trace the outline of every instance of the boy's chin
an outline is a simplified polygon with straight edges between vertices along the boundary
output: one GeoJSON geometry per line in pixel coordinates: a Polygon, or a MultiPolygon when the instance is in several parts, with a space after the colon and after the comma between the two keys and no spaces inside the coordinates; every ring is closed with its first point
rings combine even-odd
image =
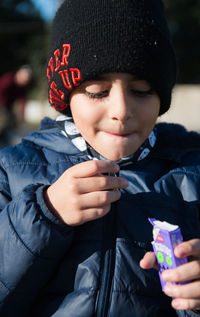
{"type": "Polygon", "coordinates": [[[118,161],[122,159],[123,158],[129,157],[129,156],[133,154],[134,153],[128,153],[130,152],[126,153],[110,153],[110,151],[106,153],[101,153],[99,154],[105,158],[105,159],[113,161],[118,161]]]}

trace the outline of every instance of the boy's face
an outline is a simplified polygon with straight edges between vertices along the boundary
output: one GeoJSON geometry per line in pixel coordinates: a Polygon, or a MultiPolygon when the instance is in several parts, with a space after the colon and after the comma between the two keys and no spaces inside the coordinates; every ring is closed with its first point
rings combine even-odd
{"type": "Polygon", "coordinates": [[[149,135],[155,124],[159,113],[160,105],[160,100],[158,96],[152,89],[149,83],[143,80],[139,80],[131,74],[125,73],[112,73],[99,76],[96,80],[86,81],[72,92],[70,99],[70,107],[74,121],[81,134],[90,145],[100,154],[107,159],[115,161],[133,154],[139,148],[149,135]]]}

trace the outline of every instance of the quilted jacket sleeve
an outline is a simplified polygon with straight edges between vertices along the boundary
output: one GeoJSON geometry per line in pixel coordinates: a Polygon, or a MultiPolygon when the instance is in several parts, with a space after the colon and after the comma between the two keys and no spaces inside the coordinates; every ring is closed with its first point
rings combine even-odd
{"type": "Polygon", "coordinates": [[[178,317],[196,317],[200,316],[200,311],[188,311],[190,310],[186,311],[179,311],[181,310],[177,311],[177,313],[178,317]]]}
{"type": "Polygon", "coordinates": [[[73,238],[73,232],[72,228],[59,222],[51,213],[46,206],[42,196],[44,185],[39,184],[26,186],[14,199],[10,196],[9,185],[6,175],[0,170],[0,267],[0,316],[13,316],[13,311],[15,311],[17,316],[25,316],[36,297],[40,289],[46,284],[53,274],[60,260],[63,256],[70,246],[73,238]]]}

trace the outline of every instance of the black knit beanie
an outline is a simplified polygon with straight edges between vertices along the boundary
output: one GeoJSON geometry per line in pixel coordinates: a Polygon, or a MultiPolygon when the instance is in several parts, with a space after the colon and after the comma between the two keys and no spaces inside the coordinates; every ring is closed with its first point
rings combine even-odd
{"type": "Polygon", "coordinates": [[[72,91],[83,82],[89,79],[93,79],[98,75],[102,73],[121,72],[131,73],[141,79],[147,80],[159,95],[161,103],[160,115],[167,111],[170,106],[172,89],[176,81],[176,60],[170,37],[166,20],[164,7],[161,0],[65,0],[59,9],[54,19],[52,27],[50,56],[47,65],[47,76],[49,84],[49,99],[52,106],[59,111],[66,114],[69,108],[69,96],[72,91]]]}

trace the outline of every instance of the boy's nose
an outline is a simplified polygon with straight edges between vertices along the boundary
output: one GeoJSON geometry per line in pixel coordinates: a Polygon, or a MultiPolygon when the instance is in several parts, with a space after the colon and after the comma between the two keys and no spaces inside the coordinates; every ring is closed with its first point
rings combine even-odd
{"type": "Polygon", "coordinates": [[[118,90],[114,95],[113,93],[113,98],[111,98],[109,108],[109,114],[111,119],[114,120],[118,121],[125,122],[130,119],[132,115],[130,102],[126,92],[123,90],[118,90]]]}

